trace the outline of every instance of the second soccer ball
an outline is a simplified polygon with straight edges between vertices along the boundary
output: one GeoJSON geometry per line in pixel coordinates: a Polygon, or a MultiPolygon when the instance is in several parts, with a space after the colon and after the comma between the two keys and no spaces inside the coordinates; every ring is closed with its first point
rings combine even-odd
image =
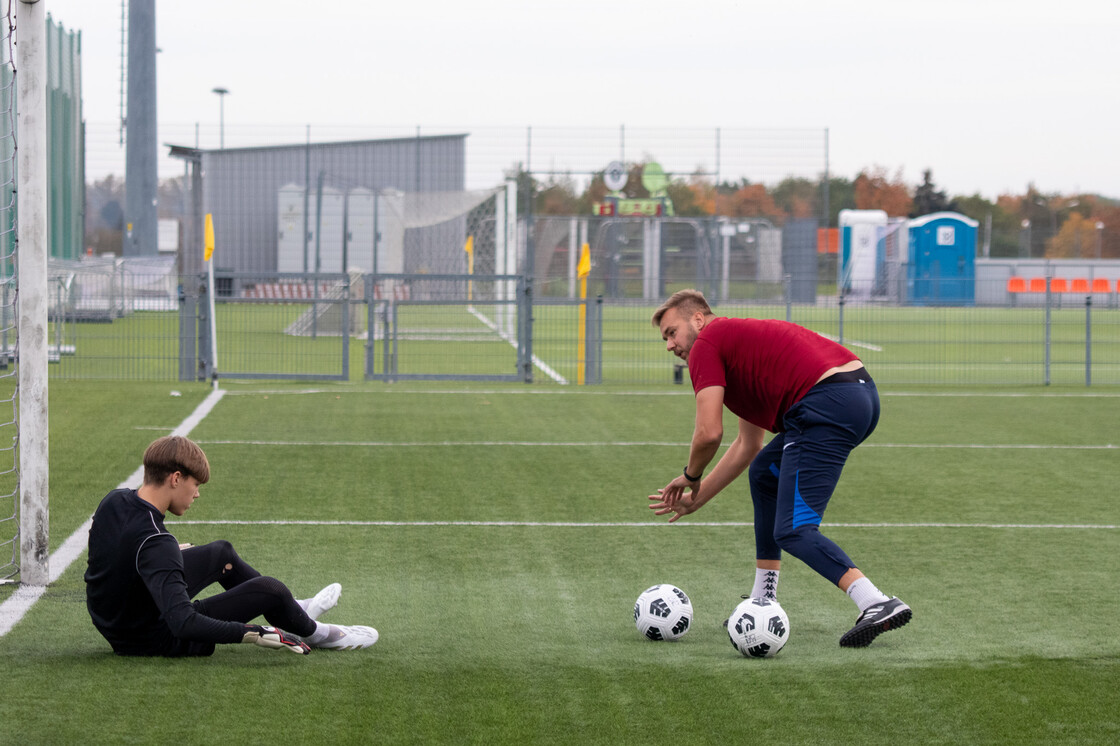
{"type": "Polygon", "coordinates": [[[740,654],[746,657],[771,657],[777,654],[788,641],[790,626],[788,615],[777,601],[763,598],[747,598],[739,604],[728,619],[727,630],[732,644],[740,654]]]}
{"type": "Polygon", "coordinates": [[[687,632],[690,627],[693,615],[692,605],[688,597],[681,589],[669,584],[661,584],[650,587],[639,596],[634,607],[634,620],[638,631],[651,640],[677,640],[687,632]]]}

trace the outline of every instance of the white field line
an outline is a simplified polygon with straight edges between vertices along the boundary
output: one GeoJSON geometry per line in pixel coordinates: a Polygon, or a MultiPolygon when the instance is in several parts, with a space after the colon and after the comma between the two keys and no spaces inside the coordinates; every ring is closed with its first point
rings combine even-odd
{"type": "MultiPolygon", "coordinates": [[[[6,600],[0,604],[0,637],[4,636],[19,622],[46,590],[47,586],[30,586],[22,585],[6,600]]],[[[75,532],[68,537],[49,559],[49,583],[56,582],[66,570],[86,549],[88,542],[88,535],[92,522],[92,517],[84,522],[75,532]]],[[[169,434],[187,436],[205,417],[224,396],[225,390],[213,390],[181,424],[169,434]]],[[[142,464],[124,481],[118,485],[116,489],[137,486],[143,478],[142,464]]]]}
{"type": "MultiPolygon", "coordinates": [[[[574,388],[545,388],[526,386],[522,388],[495,389],[491,388],[415,389],[396,384],[391,388],[354,389],[341,386],[334,388],[289,389],[263,389],[257,388],[226,391],[231,396],[345,394],[349,396],[358,395],[480,395],[517,395],[604,396],[672,397],[693,395],[691,388],[683,385],[674,390],[590,390],[586,387],[574,388]]],[[[1107,399],[1120,398],[1120,392],[1020,392],[986,391],[959,392],[951,391],[913,392],[879,390],[880,397],[949,398],[1071,398],[1107,399]]],[[[252,382],[233,379],[223,382],[227,386],[255,386],[252,382]]]]}
{"type": "MultiPolygon", "coordinates": [[[[489,521],[402,521],[306,520],[293,519],[289,520],[175,520],[167,525],[301,526],[374,527],[532,527],[555,528],[636,528],[685,526],[716,528],[730,527],[737,528],[753,527],[753,522],[686,522],[670,524],[666,521],[591,522],[489,521]]],[[[825,523],[824,528],[935,528],[958,529],[1054,529],[1109,530],[1120,529],[1120,524],[1035,524],[915,522],[895,523],[825,523]]]]}
{"type": "MultiPolygon", "coordinates": [[[[435,447],[659,447],[685,448],[689,446],[689,442],[639,441],[404,441],[400,442],[384,441],[331,441],[285,440],[207,439],[196,441],[202,445],[288,446],[309,447],[373,447],[396,448],[435,447]]],[[[917,444],[895,443],[864,443],[858,448],[971,449],[1016,450],[1120,450],[1120,446],[1112,444],[1086,445],[1016,444],[917,444]]]]}
{"type": "MultiPolygon", "coordinates": [[[[851,340],[846,340],[842,343],[847,346],[857,347],[877,352],[882,352],[884,348],[874,344],[851,340]]],[[[832,335],[817,332],[822,336],[833,341],[839,342],[839,337],[832,335]]]]}
{"type": "MultiPolygon", "coordinates": [[[[500,336],[500,337],[513,346],[515,350],[519,349],[518,341],[498,328],[497,324],[479,312],[472,305],[467,308],[471,314],[475,316],[478,320],[500,336]]],[[[553,380],[562,385],[567,385],[568,381],[557,372],[541,360],[535,354],[531,356],[532,362],[553,380]]]]}

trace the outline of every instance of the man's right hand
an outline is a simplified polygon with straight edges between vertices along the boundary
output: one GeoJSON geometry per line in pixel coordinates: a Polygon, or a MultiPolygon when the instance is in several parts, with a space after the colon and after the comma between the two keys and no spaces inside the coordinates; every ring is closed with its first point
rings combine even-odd
{"type": "Polygon", "coordinates": [[[286,649],[292,652],[305,655],[310,653],[311,649],[306,643],[274,627],[258,625],[246,624],[242,643],[252,643],[263,647],[277,649],[286,649]]]}

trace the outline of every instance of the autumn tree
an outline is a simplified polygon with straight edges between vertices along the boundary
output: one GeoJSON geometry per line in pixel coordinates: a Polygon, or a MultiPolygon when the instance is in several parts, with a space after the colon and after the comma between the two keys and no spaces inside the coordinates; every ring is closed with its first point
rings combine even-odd
{"type": "MultiPolygon", "coordinates": [[[[1101,258],[1120,259],[1120,205],[1114,204],[1099,205],[1093,216],[1094,220],[1103,224],[1103,228],[1100,230],[1099,237],[1101,249],[1100,254],[1101,258]]],[[[1094,250],[1093,257],[1097,255],[1094,250]]]]}
{"type": "Polygon", "coordinates": [[[687,179],[672,179],[666,191],[674,207],[674,214],[685,217],[703,217],[713,215],[715,207],[715,191],[713,185],[698,173],[687,179]]]}
{"type": "Polygon", "coordinates": [[[1047,258],[1087,258],[1096,256],[1098,236],[1097,221],[1085,217],[1077,212],[1073,212],[1064,222],[1058,232],[1048,243],[1046,253],[1047,258]]]}
{"type": "Polygon", "coordinates": [[[892,179],[888,177],[886,169],[880,166],[876,166],[869,170],[862,170],[855,180],[854,185],[856,207],[861,210],[882,209],[890,216],[904,216],[910,213],[912,202],[907,185],[902,181],[901,168],[892,179]]]}
{"type": "Polygon", "coordinates": [[[750,184],[742,187],[730,195],[720,194],[717,199],[717,214],[735,217],[762,217],[776,219],[784,218],[784,214],[762,184],[750,184]]]}

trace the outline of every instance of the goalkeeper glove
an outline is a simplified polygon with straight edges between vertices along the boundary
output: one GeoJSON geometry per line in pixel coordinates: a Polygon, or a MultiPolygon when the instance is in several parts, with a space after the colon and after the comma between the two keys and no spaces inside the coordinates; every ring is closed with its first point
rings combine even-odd
{"type": "Polygon", "coordinates": [[[298,654],[308,654],[311,650],[309,646],[301,640],[284,632],[276,627],[246,624],[242,643],[252,643],[266,648],[285,649],[298,654]]]}

